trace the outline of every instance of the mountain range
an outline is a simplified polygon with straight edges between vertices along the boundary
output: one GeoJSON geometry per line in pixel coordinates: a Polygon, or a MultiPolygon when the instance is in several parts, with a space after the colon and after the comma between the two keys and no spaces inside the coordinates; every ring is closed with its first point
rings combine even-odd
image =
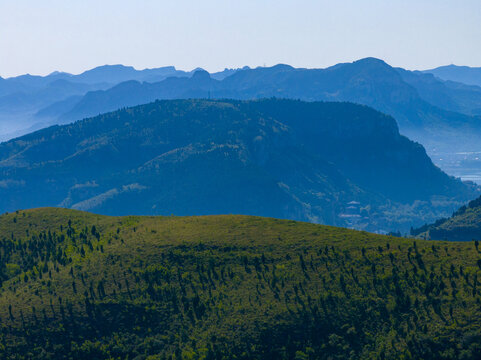
{"type": "MultiPolygon", "coordinates": [[[[370,106],[395,118],[403,134],[425,146],[437,165],[450,171],[454,162],[464,161],[457,158],[447,164],[449,156],[456,153],[476,151],[481,135],[480,123],[481,107],[481,87],[473,85],[472,81],[467,83],[455,82],[443,76],[442,68],[424,71],[409,71],[399,68],[393,68],[381,60],[373,58],[367,58],[351,63],[341,63],[325,69],[305,69],[282,65],[255,68],[229,69],[211,74],[198,68],[188,72],[169,67],[142,70],[120,65],[98,67],[78,75],[56,72],[44,77],[27,75],[14,78],[0,79],[0,139],[8,139],[49,125],[66,123],[125,107],[138,105],[159,99],[210,98],[255,99],[267,97],[291,98],[309,101],[349,101],[370,106]],[[464,141],[458,141],[461,135],[464,141]]],[[[477,68],[469,68],[470,73],[475,74],[477,68]]],[[[466,81],[459,76],[458,81],[466,81]]]]}
{"type": "Polygon", "coordinates": [[[268,68],[246,68],[231,72],[224,78],[215,77],[202,70],[195,71],[192,76],[173,76],[157,82],[144,82],[133,80],[121,83],[111,88],[88,92],[81,97],[68,102],[53,103],[37,112],[38,121],[46,123],[65,123],[111,111],[124,107],[137,105],[161,99],[208,98],[256,99],[270,97],[300,99],[306,101],[347,101],[367,105],[394,117],[397,121],[402,133],[425,146],[430,154],[473,151],[481,139],[481,88],[439,79],[432,74],[395,68],[378,59],[367,58],[351,63],[342,63],[326,69],[300,69],[285,65],[278,65],[268,68]],[[457,141],[462,134],[463,142],[457,141]]]}
{"type": "MultiPolygon", "coordinates": [[[[450,213],[463,202],[476,196],[477,189],[448,176],[432,163],[422,146],[400,135],[394,119],[365,106],[339,102],[329,103],[271,99],[252,101],[218,100],[166,100],[117,111],[62,126],[55,126],[0,144],[0,211],[46,206],[60,206],[112,215],[139,214],[180,215],[233,213],[276,217],[377,230],[408,229],[413,223],[419,225],[450,213]]],[[[197,76],[212,81],[208,75],[197,72],[190,81],[198,81],[197,76]]]]}
{"type": "MultiPolygon", "coordinates": [[[[45,120],[50,114],[49,109],[54,103],[56,111],[68,110],[79,101],[88,91],[105,90],[125,81],[157,82],[173,76],[178,77],[190,77],[197,69],[190,72],[178,70],[171,66],[152,69],[137,70],[132,67],[120,65],[105,65],[84,72],[78,75],[62,72],[55,72],[45,77],[29,75],[30,74],[4,79],[0,77],[0,140],[20,135],[53,124],[45,120]]],[[[234,69],[225,69],[224,71],[212,74],[213,78],[222,79],[235,71],[234,69]]]]}
{"type": "Polygon", "coordinates": [[[481,67],[477,67],[459,66],[451,64],[452,65],[442,66],[432,69],[423,71],[426,73],[429,73],[434,75],[438,78],[448,81],[463,83],[468,85],[472,85],[481,86],[481,67]]]}

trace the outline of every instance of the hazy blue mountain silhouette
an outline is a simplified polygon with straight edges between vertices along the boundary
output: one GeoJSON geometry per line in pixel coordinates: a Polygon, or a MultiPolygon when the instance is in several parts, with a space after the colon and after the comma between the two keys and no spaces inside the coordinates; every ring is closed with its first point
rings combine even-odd
{"type": "Polygon", "coordinates": [[[398,70],[404,81],[415,88],[421,98],[430,104],[445,110],[471,115],[481,115],[481,87],[471,85],[467,85],[459,82],[449,81],[442,81],[432,74],[418,71],[408,71],[398,68],[398,70]]]}
{"type": "MultiPolygon", "coordinates": [[[[176,69],[172,66],[151,69],[137,70],[130,66],[116,65],[103,65],[77,75],[61,72],[54,72],[46,76],[25,75],[4,79],[0,77],[0,140],[14,137],[18,133],[25,133],[30,129],[41,128],[56,123],[56,118],[59,113],[67,112],[73,108],[83,95],[90,91],[105,90],[123,82],[132,80],[155,83],[172,76],[181,77],[191,77],[195,71],[188,72],[176,69]]],[[[215,78],[221,80],[237,71],[237,69],[226,69],[211,75],[215,78]]]]}
{"type": "Polygon", "coordinates": [[[203,70],[187,72],[177,70],[173,67],[140,70],[120,65],[101,66],[77,75],[54,73],[46,77],[27,75],[9,79],[0,79],[0,127],[0,134],[9,132],[9,124],[16,124],[16,130],[30,128],[34,123],[37,128],[50,124],[66,123],[128,106],[138,105],[159,99],[210,98],[257,99],[265,97],[291,98],[309,101],[349,101],[367,105],[395,117],[402,132],[411,138],[424,144],[430,151],[434,149],[446,152],[471,151],[481,140],[480,120],[481,108],[481,88],[450,81],[444,81],[431,74],[394,68],[379,59],[367,58],[351,63],[342,63],[326,69],[299,69],[286,65],[258,68],[229,69],[210,75],[203,70]]]}
{"type": "Polygon", "coordinates": [[[191,78],[171,77],[156,83],[125,82],[104,91],[89,92],[66,112],[63,105],[55,112],[55,106],[50,106],[50,112],[58,122],[64,123],[124,107],[145,103],[158,99],[203,98],[216,98],[255,99],[272,97],[301,99],[307,101],[349,101],[367,105],[395,117],[403,133],[416,140],[430,147],[447,147],[466,146],[477,143],[481,138],[480,118],[472,115],[477,114],[481,104],[481,92],[479,88],[441,81],[428,74],[393,68],[381,60],[372,58],[367,58],[351,63],[340,64],[326,69],[297,69],[287,65],[278,65],[268,68],[245,69],[239,70],[222,80],[212,79],[207,72],[200,72],[191,78]],[[459,141],[459,134],[472,134],[461,145],[459,141]]]}
{"type": "Polygon", "coordinates": [[[481,67],[456,66],[457,65],[451,65],[443,66],[428,70],[423,71],[426,73],[430,73],[441,79],[446,80],[463,83],[468,85],[472,85],[481,86],[481,67]]]}

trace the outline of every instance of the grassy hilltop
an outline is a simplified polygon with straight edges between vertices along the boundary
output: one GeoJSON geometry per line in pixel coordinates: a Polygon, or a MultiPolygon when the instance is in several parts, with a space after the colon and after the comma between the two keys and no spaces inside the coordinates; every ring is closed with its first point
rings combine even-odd
{"type": "Polygon", "coordinates": [[[106,217],[78,211],[45,207],[0,216],[0,358],[13,359],[307,359],[477,359],[481,350],[481,285],[479,281],[481,257],[474,244],[401,239],[301,222],[235,215],[189,217],[106,217]]]}

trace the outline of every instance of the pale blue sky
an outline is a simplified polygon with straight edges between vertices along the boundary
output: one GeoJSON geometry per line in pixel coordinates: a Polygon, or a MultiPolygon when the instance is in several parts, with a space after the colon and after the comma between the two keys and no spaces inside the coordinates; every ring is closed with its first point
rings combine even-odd
{"type": "Polygon", "coordinates": [[[298,0],[294,1],[280,0],[171,0],[0,0],[0,76],[4,77],[26,73],[45,74],[58,70],[76,73],[99,65],[120,63],[141,68],[174,65],[178,68],[188,70],[198,66],[214,71],[229,67],[272,65],[278,63],[286,63],[300,67],[324,67],[369,56],[382,58],[392,65],[413,69],[423,69],[451,63],[481,67],[481,0],[298,0]]]}

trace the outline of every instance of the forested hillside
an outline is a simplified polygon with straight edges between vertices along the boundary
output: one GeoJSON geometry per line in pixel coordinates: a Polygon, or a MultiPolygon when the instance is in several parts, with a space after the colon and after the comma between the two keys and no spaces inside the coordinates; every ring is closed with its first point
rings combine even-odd
{"type": "Polygon", "coordinates": [[[470,201],[467,205],[463,205],[448,218],[442,218],[431,224],[427,224],[411,231],[412,235],[428,239],[458,241],[474,241],[479,242],[481,239],[481,198],[470,201]]]}
{"type": "Polygon", "coordinates": [[[394,119],[367,107],[348,103],[326,103],[271,99],[255,101],[210,100],[188,100],[160,101],[103,115],[64,126],[56,126],[0,144],[0,211],[47,206],[60,206],[112,215],[138,214],[143,215],[201,215],[230,213],[267,216],[376,230],[408,230],[411,225],[419,225],[449,214],[463,202],[476,196],[476,190],[447,175],[435,167],[421,146],[400,135],[394,119]],[[352,201],[360,203],[355,213],[348,209],[352,201]]]}
{"type": "Polygon", "coordinates": [[[0,217],[0,357],[7,359],[286,359],[478,359],[481,348],[480,281],[481,255],[473,243],[452,243],[395,238],[306,223],[246,216],[169,217],[107,217],[71,210],[47,208],[15,212],[0,217]]]}

